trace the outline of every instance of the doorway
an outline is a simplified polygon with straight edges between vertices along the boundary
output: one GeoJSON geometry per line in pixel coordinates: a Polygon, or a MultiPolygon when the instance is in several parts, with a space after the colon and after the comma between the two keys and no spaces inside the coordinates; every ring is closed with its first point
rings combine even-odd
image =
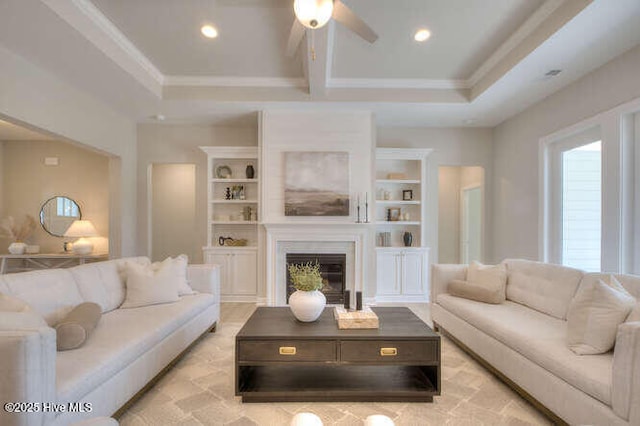
{"type": "Polygon", "coordinates": [[[475,166],[440,166],[439,171],[439,203],[438,226],[438,263],[467,264],[474,260],[483,261],[484,203],[484,168],[475,166]]]}

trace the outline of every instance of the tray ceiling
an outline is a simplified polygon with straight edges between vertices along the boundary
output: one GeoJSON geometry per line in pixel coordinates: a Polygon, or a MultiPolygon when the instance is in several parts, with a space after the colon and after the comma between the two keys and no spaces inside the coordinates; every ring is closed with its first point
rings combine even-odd
{"type": "Polygon", "coordinates": [[[113,106],[118,111],[141,123],[161,114],[170,122],[255,123],[255,112],[262,109],[360,109],[374,112],[380,125],[419,126],[493,126],[640,43],[640,1],[628,0],[342,0],[378,33],[379,39],[372,45],[334,21],[319,30],[308,30],[294,57],[286,57],[285,51],[294,17],[290,0],[23,0],[0,2],[0,46],[10,50],[113,106]],[[212,40],[202,37],[199,30],[204,23],[216,25],[220,36],[212,40]],[[427,27],[433,35],[424,43],[413,41],[413,34],[420,27],[427,27]],[[547,79],[543,74],[553,68],[563,70],[559,76],[547,79]]]}

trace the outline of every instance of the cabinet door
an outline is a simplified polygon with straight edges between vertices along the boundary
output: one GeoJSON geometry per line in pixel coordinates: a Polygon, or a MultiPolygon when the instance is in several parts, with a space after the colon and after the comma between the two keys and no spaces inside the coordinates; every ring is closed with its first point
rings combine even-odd
{"type": "Polygon", "coordinates": [[[231,294],[232,290],[231,284],[230,267],[230,254],[218,253],[208,253],[206,256],[206,262],[209,264],[215,264],[220,265],[220,291],[222,295],[226,295],[231,294]]]}
{"type": "Polygon", "coordinates": [[[402,253],[403,266],[402,269],[402,293],[406,295],[427,295],[427,286],[425,270],[426,266],[425,257],[424,253],[420,252],[406,251],[402,253]]]}
{"type": "Polygon", "coordinates": [[[401,290],[400,281],[400,257],[397,252],[390,252],[378,251],[377,256],[377,294],[382,295],[399,295],[401,290]]]}
{"type": "Polygon", "coordinates": [[[257,292],[257,256],[255,251],[249,251],[245,252],[240,252],[232,254],[232,261],[231,274],[233,275],[231,293],[238,295],[255,295],[257,292]]]}

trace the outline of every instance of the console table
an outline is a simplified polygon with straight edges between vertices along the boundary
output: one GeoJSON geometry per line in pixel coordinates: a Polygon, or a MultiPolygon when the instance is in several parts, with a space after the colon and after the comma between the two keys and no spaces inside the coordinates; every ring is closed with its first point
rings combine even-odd
{"type": "Polygon", "coordinates": [[[245,402],[358,401],[382,401],[433,402],[433,395],[440,395],[441,378],[440,367],[440,336],[408,309],[403,307],[372,308],[379,318],[380,329],[339,329],[332,308],[326,308],[317,322],[303,323],[296,320],[288,307],[259,307],[236,336],[235,380],[236,386],[235,392],[245,402]]]}
{"type": "Polygon", "coordinates": [[[108,254],[94,254],[82,255],[62,253],[45,253],[41,254],[24,254],[20,255],[8,254],[0,254],[0,275],[9,272],[9,261],[13,260],[20,261],[21,265],[16,267],[11,268],[11,272],[21,272],[39,269],[62,268],[84,264],[88,262],[99,261],[108,259],[108,254]]]}

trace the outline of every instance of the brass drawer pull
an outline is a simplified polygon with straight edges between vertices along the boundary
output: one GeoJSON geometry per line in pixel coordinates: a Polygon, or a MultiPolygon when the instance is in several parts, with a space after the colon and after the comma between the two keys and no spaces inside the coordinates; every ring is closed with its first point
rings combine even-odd
{"type": "Polygon", "coordinates": [[[397,348],[393,347],[387,348],[382,347],[384,348],[380,348],[380,355],[383,356],[396,356],[398,351],[397,352],[397,348]]]}
{"type": "Polygon", "coordinates": [[[282,346],[284,347],[279,347],[279,354],[282,355],[296,355],[296,347],[290,347],[282,346]]]}

